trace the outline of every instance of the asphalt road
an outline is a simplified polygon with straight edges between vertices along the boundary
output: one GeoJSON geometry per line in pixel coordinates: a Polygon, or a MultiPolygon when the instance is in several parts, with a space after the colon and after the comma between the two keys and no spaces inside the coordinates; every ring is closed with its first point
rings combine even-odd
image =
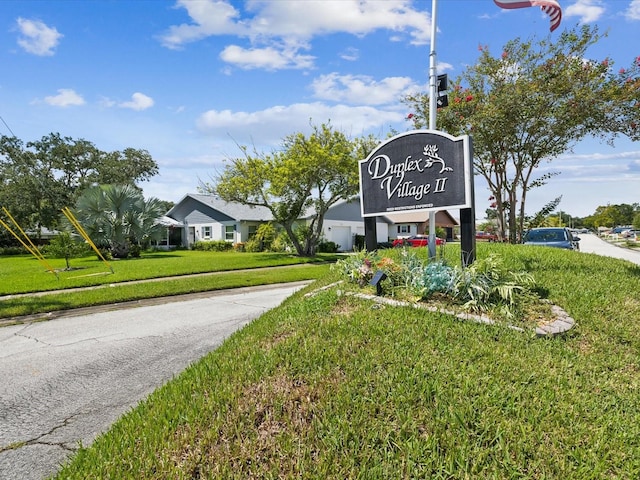
{"type": "Polygon", "coordinates": [[[55,473],[61,464],[77,449],[79,444],[88,445],[118,418],[157,388],[223,342],[228,336],[266,311],[276,306],[306,283],[301,283],[215,292],[176,302],[61,317],[50,321],[0,327],[0,480],[40,480],[55,473]]]}
{"type": "Polygon", "coordinates": [[[594,253],[599,255],[617,258],[627,260],[633,263],[640,265],[640,251],[636,250],[632,250],[614,245],[611,244],[603,240],[594,234],[579,234],[580,242],[580,251],[587,253],[594,253]]]}

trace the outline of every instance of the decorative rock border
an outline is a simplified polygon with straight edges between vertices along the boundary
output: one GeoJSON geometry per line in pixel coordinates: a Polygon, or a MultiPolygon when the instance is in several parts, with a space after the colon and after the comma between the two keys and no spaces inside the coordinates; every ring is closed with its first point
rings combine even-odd
{"type": "Polygon", "coordinates": [[[536,336],[556,336],[565,333],[575,326],[575,320],[567,314],[568,313],[556,305],[551,305],[552,314],[557,317],[555,321],[538,326],[535,330],[536,336]]]}
{"type": "MultiPolygon", "coordinates": [[[[463,312],[458,312],[428,305],[401,301],[369,294],[348,292],[345,294],[372,301],[381,304],[385,304],[395,306],[411,306],[415,308],[423,309],[431,312],[448,314],[464,321],[470,321],[490,325],[497,325],[496,321],[485,315],[479,315],[463,312]]],[[[551,305],[551,310],[556,319],[550,322],[540,325],[534,329],[537,337],[552,337],[565,333],[575,326],[575,320],[565,311],[557,305],[551,305]]],[[[342,281],[339,281],[305,294],[305,298],[313,296],[319,292],[329,289],[342,283],[342,281]]],[[[506,326],[516,331],[525,332],[523,328],[511,325],[506,326]]]]}

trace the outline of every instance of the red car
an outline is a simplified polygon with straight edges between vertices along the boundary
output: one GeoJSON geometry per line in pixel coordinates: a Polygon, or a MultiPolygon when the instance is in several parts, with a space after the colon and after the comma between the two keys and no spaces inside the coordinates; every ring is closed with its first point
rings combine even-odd
{"type": "MultiPolygon", "coordinates": [[[[413,247],[426,247],[428,244],[428,236],[424,235],[416,235],[406,238],[398,238],[393,241],[393,246],[396,247],[410,246],[413,247]]],[[[436,237],[436,245],[441,245],[445,244],[445,240],[440,238],[436,237]]]]}
{"type": "Polygon", "coordinates": [[[497,235],[490,232],[478,231],[475,236],[476,240],[486,240],[490,242],[494,242],[498,241],[498,237],[497,235]]]}

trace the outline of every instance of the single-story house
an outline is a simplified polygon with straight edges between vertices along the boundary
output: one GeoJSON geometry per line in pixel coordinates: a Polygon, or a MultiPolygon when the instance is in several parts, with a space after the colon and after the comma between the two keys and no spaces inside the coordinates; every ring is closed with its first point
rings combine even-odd
{"type": "MultiPolygon", "coordinates": [[[[216,196],[197,194],[187,194],[167,212],[166,216],[176,221],[182,230],[181,235],[181,242],[183,246],[189,247],[197,241],[203,241],[224,240],[234,244],[246,241],[254,235],[260,224],[270,221],[273,217],[270,211],[264,207],[252,207],[238,203],[225,201],[216,196]]],[[[175,224],[173,228],[177,228],[175,224]]]]}
{"type": "MultiPolygon", "coordinates": [[[[239,203],[227,202],[213,195],[187,194],[166,214],[168,218],[166,222],[172,230],[180,229],[180,244],[188,248],[196,241],[224,240],[233,243],[245,242],[255,234],[260,224],[274,220],[271,213],[266,207],[251,207],[239,203]]],[[[339,202],[331,207],[324,217],[323,236],[328,241],[335,242],[341,251],[351,251],[354,247],[356,235],[364,236],[364,220],[361,214],[360,201],[358,197],[352,200],[339,202]]],[[[417,234],[428,233],[428,213],[409,212],[377,217],[376,223],[377,239],[381,243],[417,234]]],[[[436,213],[436,225],[446,229],[448,239],[453,239],[453,229],[458,223],[447,211],[441,211],[436,213]]],[[[308,212],[300,219],[301,223],[309,222],[314,212],[308,212]]]]}
{"type": "MultiPolygon", "coordinates": [[[[389,235],[389,239],[404,238],[414,235],[429,234],[429,212],[400,212],[386,215],[390,222],[389,235]]],[[[446,209],[435,213],[435,222],[436,226],[445,230],[446,234],[446,240],[450,241],[455,239],[454,228],[460,224],[446,209]]]]}

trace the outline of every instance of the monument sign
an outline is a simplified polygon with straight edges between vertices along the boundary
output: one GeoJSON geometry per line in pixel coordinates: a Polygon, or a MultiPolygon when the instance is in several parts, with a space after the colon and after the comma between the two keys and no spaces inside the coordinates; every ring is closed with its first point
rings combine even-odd
{"type": "Polygon", "coordinates": [[[436,211],[446,209],[456,209],[473,208],[473,178],[471,144],[469,136],[453,137],[443,132],[431,130],[420,130],[407,132],[396,136],[381,144],[364,160],[359,161],[360,188],[362,217],[371,217],[406,211],[436,211]]]}

